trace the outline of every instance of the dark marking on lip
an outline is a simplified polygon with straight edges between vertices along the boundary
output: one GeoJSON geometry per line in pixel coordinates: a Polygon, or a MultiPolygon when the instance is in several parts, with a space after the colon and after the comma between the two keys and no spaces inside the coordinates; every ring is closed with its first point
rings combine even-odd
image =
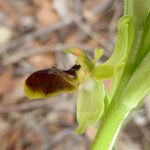
{"type": "Polygon", "coordinates": [[[72,68],[66,71],[64,71],[60,69],[53,67],[49,69],[41,70],[35,72],[29,76],[26,80],[26,84],[34,93],[34,91],[38,92],[43,92],[45,95],[53,93],[57,93],[63,91],[71,91],[75,89],[76,89],[76,85],[74,83],[77,77],[76,71],[80,69],[80,65],[74,65],[72,68]]]}
{"type": "Polygon", "coordinates": [[[76,71],[78,71],[79,70],[81,66],[79,65],[74,65],[72,68],[66,71],[64,71],[64,72],[69,74],[75,77],[76,77],[76,71]]]}

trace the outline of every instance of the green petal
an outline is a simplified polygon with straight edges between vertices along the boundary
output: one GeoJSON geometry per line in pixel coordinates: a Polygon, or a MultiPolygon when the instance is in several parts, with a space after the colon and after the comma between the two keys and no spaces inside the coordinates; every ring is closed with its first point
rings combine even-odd
{"type": "Polygon", "coordinates": [[[84,132],[85,128],[89,125],[96,123],[101,117],[104,111],[104,97],[105,95],[103,83],[100,81],[93,80],[90,76],[89,78],[82,83],[79,87],[77,99],[77,115],[78,127],[76,131],[80,134],[84,132]]]}
{"type": "Polygon", "coordinates": [[[96,63],[104,53],[105,52],[101,49],[97,48],[94,50],[94,61],[93,59],[94,65],[96,65],[96,63]]]}
{"type": "Polygon", "coordinates": [[[103,65],[100,65],[96,67],[92,70],[92,74],[95,79],[102,80],[110,78],[115,74],[115,67],[111,65],[103,64],[105,65],[101,64],[103,65]]]}

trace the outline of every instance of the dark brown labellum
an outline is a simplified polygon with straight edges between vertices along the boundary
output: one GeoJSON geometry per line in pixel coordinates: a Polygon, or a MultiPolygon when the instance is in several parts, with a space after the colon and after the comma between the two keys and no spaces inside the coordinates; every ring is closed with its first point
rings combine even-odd
{"type": "MultiPolygon", "coordinates": [[[[65,91],[71,91],[75,89],[76,89],[76,82],[77,76],[76,71],[79,70],[80,66],[78,65],[74,65],[72,68],[66,71],[64,71],[60,69],[53,67],[52,68],[38,71],[35,72],[28,77],[25,82],[26,86],[33,92],[40,92],[44,94],[45,95],[52,94],[65,91]]],[[[27,92],[26,94],[28,94],[27,92]]]]}

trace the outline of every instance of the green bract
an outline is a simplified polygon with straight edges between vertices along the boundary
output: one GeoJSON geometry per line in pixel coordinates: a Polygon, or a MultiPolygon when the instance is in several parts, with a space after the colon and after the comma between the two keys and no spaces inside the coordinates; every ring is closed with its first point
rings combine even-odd
{"type": "Polygon", "coordinates": [[[122,101],[126,107],[130,109],[135,107],[138,103],[144,96],[150,92],[150,51],[145,57],[143,60],[136,69],[129,81],[126,88],[125,89],[121,97],[122,101]]]}
{"type": "Polygon", "coordinates": [[[128,57],[131,46],[131,43],[133,39],[133,22],[131,18],[132,17],[127,16],[123,16],[119,21],[118,29],[118,33],[116,43],[116,45],[113,53],[109,60],[103,64],[95,67],[92,72],[92,75],[99,80],[101,80],[105,79],[104,76],[108,78],[109,78],[113,77],[112,87],[110,92],[109,93],[108,98],[109,96],[109,102],[112,97],[117,87],[122,74],[127,57],[128,57]]]}

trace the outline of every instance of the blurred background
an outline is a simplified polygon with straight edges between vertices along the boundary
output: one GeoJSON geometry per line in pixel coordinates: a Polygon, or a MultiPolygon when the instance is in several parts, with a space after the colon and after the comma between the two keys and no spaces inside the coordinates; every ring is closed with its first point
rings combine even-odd
{"type": "MultiPolygon", "coordinates": [[[[105,53],[100,62],[106,61],[112,53],[115,41],[117,25],[117,22],[123,12],[123,0],[0,0],[0,150],[84,150],[88,150],[97,130],[93,127],[89,127],[86,131],[84,135],[79,135],[75,134],[75,129],[77,125],[75,117],[75,113],[76,93],[72,94],[63,94],[43,100],[37,100],[31,101],[24,95],[23,88],[23,83],[26,77],[34,71],[36,70],[48,68],[56,66],[62,69],[69,69],[75,62],[75,58],[70,55],[65,55],[62,51],[65,49],[75,47],[79,47],[84,50],[92,57],[94,48],[99,47],[104,49],[105,53]]],[[[124,124],[123,128],[118,137],[116,144],[117,150],[150,150],[150,96],[147,96],[138,108],[135,109],[129,116],[124,124]]],[[[109,87],[110,82],[106,83],[109,87]]]]}

